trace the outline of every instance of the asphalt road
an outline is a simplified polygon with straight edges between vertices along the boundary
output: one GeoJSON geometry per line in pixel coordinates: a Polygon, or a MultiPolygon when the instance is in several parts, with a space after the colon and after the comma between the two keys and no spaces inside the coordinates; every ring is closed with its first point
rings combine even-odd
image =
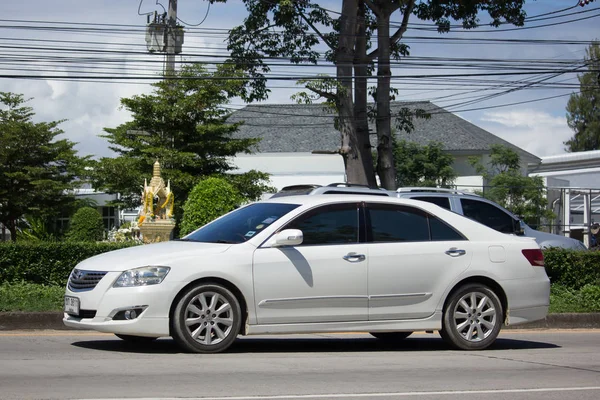
{"type": "Polygon", "coordinates": [[[483,352],[451,351],[437,335],[415,334],[402,343],[391,345],[383,343],[365,334],[309,335],[240,338],[227,354],[203,355],[181,353],[170,339],[162,339],[145,346],[131,346],[111,335],[85,332],[55,331],[13,331],[0,334],[0,399],[172,398],[199,398],[229,400],[413,399],[477,400],[485,397],[493,400],[560,399],[600,399],[600,330],[546,330],[542,331],[505,331],[492,348],[483,352]]]}

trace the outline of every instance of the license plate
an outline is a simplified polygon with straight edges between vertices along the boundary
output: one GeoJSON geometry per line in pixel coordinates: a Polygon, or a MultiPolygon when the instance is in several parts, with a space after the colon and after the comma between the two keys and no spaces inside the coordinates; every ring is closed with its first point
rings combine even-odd
{"type": "Polygon", "coordinates": [[[66,313],[78,315],[80,310],[80,303],[79,298],[69,296],[65,296],[64,299],[64,309],[66,313]]]}

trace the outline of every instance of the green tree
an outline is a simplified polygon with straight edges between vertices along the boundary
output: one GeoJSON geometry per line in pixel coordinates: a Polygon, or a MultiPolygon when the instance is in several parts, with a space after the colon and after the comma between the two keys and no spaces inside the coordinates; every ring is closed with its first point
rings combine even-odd
{"type": "Polygon", "coordinates": [[[434,142],[424,146],[402,140],[394,144],[394,160],[396,171],[396,187],[411,186],[446,187],[453,184],[456,174],[452,166],[454,161],[452,156],[443,152],[442,144],[434,142]]]}
{"type": "Polygon", "coordinates": [[[337,77],[324,79],[320,82],[312,80],[305,82],[306,88],[314,93],[314,97],[304,96],[303,101],[323,99],[337,111],[336,125],[341,134],[340,153],[344,159],[348,181],[355,183],[373,185],[375,181],[368,127],[368,117],[376,121],[378,142],[377,172],[384,187],[392,189],[395,184],[392,137],[392,118],[397,118],[397,126],[410,126],[402,122],[407,115],[392,115],[390,103],[395,91],[391,87],[391,59],[399,60],[408,54],[408,45],[401,43],[411,16],[434,23],[440,33],[450,31],[452,21],[461,21],[464,28],[473,28],[479,25],[478,13],[483,12],[489,14],[492,26],[508,23],[523,25],[525,14],[522,9],[525,0],[490,1],[484,0],[465,1],[461,0],[440,1],[424,0],[342,0],[341,13],[331,12],[314,1],[265,0],[243,0],[249,13],[243,24],[231,30],[228,43],[234,61],[254,78],[248,81],[248,90],[244,92],[244,98],[251,100],[267,98],[268,92],[265,74],[271,70],[265,59],[284,56],[294,63],[316,64],[325,60],[335,63],[337,77]],[[369,110],[367,104],[367,76],[373,73],[377,65],[377,87],[371,90],[377,104],[369,110]],[[392,31],[391,17],[397,14],[402,22],[392,31]]]}
{"type": "Polygon", "coordinates": [[[70,194],[77,184],[74,180],[82,171],[86,158],[77,157],[73,142],[66,139],[57,139],[57,136],[64,132],[57,127],[62,121],[40,122],[36,123],[32,121],[35,114],[32,108],[25,105],[27,101],[22,94],[0,92],[0,186],[0,222],[10,231],[12,240],[17,241],[17,229],[19,221],[26,214],[31,218],[47,218],[57,214],[62,209],[71,205],[75,198],[70,194]]]}
{"type": "MultiPolygon", "coordinates": [[[[132,114],[132,120],[114,128],[105,128],[105,136],[118,156],[114,158],[103,158],[94,165],[91,175],[93,185],[110,193],[121,193],[119,205],[126,207],[139,207],[141,189],[144,179],[151,177],[154,162],[158,159],[161,164],[162,178],[170,181],[175,200],[175,218],[180,221],[182,207],[190,191],[202,177],[233,172],[229,158],[238,153],[250,153],[252,146],[258,141],[253,139],[236,139],[231,136],[239,125],[225,123],[229,114],[222,106],[232,98],[239,95],[243,85],[243,75],[229,65],[219,65],[215,73],[209,73],[200,65],[185,65],[177,74],[178,79],[161,81],[153,85],[155,90],[150,94],[121,99],[122,106],[132,114]],[[221,79],[226,77],[232,77],[241,79],[221,79]]],[[[231,181],[240,185],[240,191],[251,200],[255,200],[263,191],[270,189],[266,184],[269,175],[256,171],[245,174],[237,175],[231,181]]]]}
{"type": "Polygon", "coordinates": [[[225,179],[217,177],[210,177],[200,181],[192,190],[187,199],[183,208],[184,212],[181,227],[181,234],[184,235],[189,233],[228,212],[233,210],[243,202],[243,198],[237,189],[225,179]]]}
{"type": "Polygon", "coordinates": [[[77,210],[71,219],[70,225],[65,237],[70,241],[101,241],[104,237],[104,226],[102,216],[95,208],[87,207],[82,207],[77,210]]]}
{"type": "Polygon", "coordinates": [[[569,127],[575,132],[573,137],[565,142],[567,151],[574,152],[600,149],[600,41],[595,40],[589,47],[584,58],[588,71],[577,76],[580,84],[580,92],[571,94],[567,106],[567,122],[569,127]]]}
{"type": "Polygon", "coordinates": [[[552,219],[556,217],[547,207],[546,190],[542,177],[533,177],[523,176],[520,169],[520,158],[514,150],[501,145],[493,145],[490,154],[490,163],[485,167],[479,158],[471,157],[470,162],[487,181],[487,186],[483,196],[501,205],[515,214],[523,218],[525,222],[534,226],[539,225],[542,219],[552,219]]]}

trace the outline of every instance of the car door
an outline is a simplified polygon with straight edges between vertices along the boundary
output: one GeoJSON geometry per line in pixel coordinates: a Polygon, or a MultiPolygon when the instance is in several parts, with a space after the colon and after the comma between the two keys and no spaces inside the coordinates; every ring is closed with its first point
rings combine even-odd
{"type": "Polygon", "coordinates": [[[369,267],[368,274],[369,320],[392,320],[425,318],[433,314],[449,284],[469,266],[472,255],[470,243],[456,230],[438,218],[418,208],[400,205],[367,203],[366,208],[367,240],[369,267]]]}
{"type": "Polygon", "coordinates": [[[296,218],[281,229],[300,229],[303,233],[304,239],[302,245],[282,247],[273,247],[261,246],[254,253],[253,268],[256,309],[258,324],[265,324],[359,321],[367,320],[368,314],[366,244],[360,243],[361,237],[360,230],[362,218],[359,214],[360,205],[356,202],[323,205],[308,211],[296,218]]]}

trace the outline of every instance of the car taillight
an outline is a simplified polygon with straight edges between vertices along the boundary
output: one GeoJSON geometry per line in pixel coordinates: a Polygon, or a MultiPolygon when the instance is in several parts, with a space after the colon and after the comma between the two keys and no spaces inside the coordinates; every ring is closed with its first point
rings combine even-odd
{"type": "Polygon", "coordinates": [[[525,256],[532,266],[538,266],[543,267],[544,265],[544,257],[542,252],[541,249],[523,249],[521,253],[525,256]]]}

